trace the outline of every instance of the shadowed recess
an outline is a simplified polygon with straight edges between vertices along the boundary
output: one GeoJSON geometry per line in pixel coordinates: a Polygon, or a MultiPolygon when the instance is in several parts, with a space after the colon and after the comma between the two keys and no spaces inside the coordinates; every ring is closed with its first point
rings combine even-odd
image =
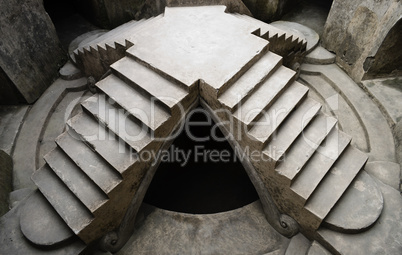
{"type": "Polygon", "coordinates": [[[144,199],[144,202],[163,209],[180,212],[200,214],[215,213],[232,210],[246,205],[257,200],[258,196],[252,184],[239,159],[235,156],[232,148],[218,128],[212,128],[215,124],[203,108],[197,108],[190,113],[187,121],[188,125],[175,140],[164,156],[144,199]],[[188,162],[185,162],[182,152],[189,156],[188,162]]]}

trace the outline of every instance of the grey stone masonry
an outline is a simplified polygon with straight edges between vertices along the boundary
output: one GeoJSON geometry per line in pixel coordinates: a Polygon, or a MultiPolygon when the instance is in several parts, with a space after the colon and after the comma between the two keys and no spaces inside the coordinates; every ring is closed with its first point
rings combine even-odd
{"type": "Polygon", "coordinates": [[[62,65],[66,59],[52,22],[45,10],[42,1],[30,0],[26,1],[22,4],[18,1],[10,1],[2,0],[0,3],[0,35],[0,102],[3,104],[34,103],[58,75],[58,70],[62,65]]]}
{"type": "MultiPolygon", "coordinates": [[[[171,136],[182,123],[189,109],[198,104],[200,96],[224,129],[228,131],[255,169],[262,183],[282,215],[294,218],[301,230],[309,239],[314,239],[327,249],[344,249],[338,242],[337,235],[355,234],[357,239],[371,227],[376,228],[376,222],[382,215],[384,203],[379,185],[363,170],[368,159],[367,155],[350,144],[350,137],[338,129],[338,120],[321,112],[322,105],[308,96],[309,89],[296,80],[296,72],[282,65],[283,57],[271,51],[277,41],[287,42],[302,55],[306,48],[306,43],[277,29],[266,26],[266,35],[262,37],[260,24],[225,12],[225,6],[196,7],[166,8],[164,15],[143,23],[148,29],[132,28],[135,32],[124,38],[128,49],[122,48],[125,54],[109,65],[112,70],[95,85],[99,92],[82,102],[82,111],[68,120],[66,129],[56,140],[57,146],[45,156],[46,164],[33,173],[32,179],[39,189],[40,210],[47,204],[56,225],[63,221],[71,232],[62,227],[63,235],[51,237],[54,229],[42,235],[49,235],[48,243],[60,242],[73,237],[72,232],[88,245],[104,237],[111,245],[119,241],[114,230],[119,227],[133,199],[138,193],[152,166],[162,146],[172,140],[171,136]],[[271,32],[275,33],[273,42],[270,36],[271,32]]],[[[35,240],[30,223],[24,222],[28,240],[46,245],[47,240],[35,240]]],[[[89,72],[103,70],[100,61],[87,62],[89,72]]],[[[84,62],[89,53],[85,50],[77,55],[84,62]]],[[[277,225],[287,228],[286,223],[281,217],[277,225]]],[[[38,233],[46,230],[38,228],[38,233]]]]}

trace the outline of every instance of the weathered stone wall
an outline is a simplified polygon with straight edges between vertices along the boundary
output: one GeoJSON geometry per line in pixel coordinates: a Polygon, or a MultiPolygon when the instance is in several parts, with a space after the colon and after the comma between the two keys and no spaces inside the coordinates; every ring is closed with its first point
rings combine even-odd
{"type": "Polygon", "coordinates": [[[387,57],[382,59],[377,54],[388,33],[401,17],[402,13],[402,5],[400,0],[334,0],[332,7],[325,25],[324,32],[322,38],[323,46],[329,50],[335,52],[337,56],[337,63],[356,81],[361,81],[374,63],[379,64],[380,61],[387,61],[387,57]]]}
{"type": "Polygon", "coordinates": [[[402,50],[401,46],[402,36],[402,17],[392,28],[388,33],[385,38],[383,42],[379,48],[376,54],[374,59],[370,59],[365,63],[364,68],[367,72],[363,78],[371,78],[391,76],[402,76],[402,50]]]}
{"type": "Polygon", "coordinates": [[[42,1],[34,0],[27,0],[23,1],[13,0],[0,0],[0,80],[1,104],[22,103],[33,103],[51,83],[57,74],[58,69],[64,62],[66,58],[61,46],[51,19],[47,14],[44,9],[42,1]]]}
{"type": "Polygon", "coordinates": [[[244,3],[252,13],[254,17],[260,20],[267,22],[271,22],[279,19],[297,3],[302,0],[243,0],[244,3]]]}
{"type": "Polygon", "coordinates": [[[9,194],[12,190],[12,168],[13,166],[11,157],[6,153],[2,150],[0,150],[0,217],[8,211],[9,207],[9,194]]]}

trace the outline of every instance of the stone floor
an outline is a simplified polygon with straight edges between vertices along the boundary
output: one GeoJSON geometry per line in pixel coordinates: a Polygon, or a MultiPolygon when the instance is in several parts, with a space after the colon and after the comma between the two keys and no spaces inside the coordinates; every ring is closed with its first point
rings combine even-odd
{"type": "Polygon", "coordinates": [[[123,255],[133,254],[133,250],[137,254],[197,254],[201,251],[206,254],[282,254],[287,250],[290,240],[282,236],[278,233],[267,223],[259,201],[256,201],[244,207],[231,211],[214,214],[187,214],[164,210],[144,204],[142,210],[143,219],[138,222],[135,233],[125,247],[116,254],[123,255]]]}
{"type": "MultiPolygon", "coordinates": [[[[303,65],[299,81],[311,89],[310,95],[324,105],[324,111],[338,118],[342,130],[352,136],[354,145],[371,156],[365,169],[370,175],[376,178],[383,192],[385,203],[385,215],[380,220],[385,225],[397,222],[391,229],[388,237],[378,237],[380,245],[375,244],[366,246],[368,250],[361,254],[392,252],[398,253],[401,247],[394,244],[401,240],[401,231],[400,163],[396,157],[396,148],[393,128],[402,118],[402,78],[368,80],[356,85],[333,61],[331,54],[321,47],[311,53],[303,65]],[[387,238],[390,246],[396,248],[386,251],[380,248],[381,242],[387,238]]],[[[200,215],[191,215],[163,210],[144,204],[141,212],[143,217],[138,220],[136,230],[129,242],[118,254],[156,254],[189,253],[202,250],[209,254],[229,253],[234,254],[299,254],[303,251],[309,254],[323,254],[323,249],[316,241],[312,244],[300,234],[290,240],[281,236],[265,221],[259,201],[257,201],[242,208],[218,214],[200,215]]],[[[12,156],[14,161],[14,191],[10,196],[13,207],[36,187],[30,180],[31,173],[43,164],[42,156],[55,147],[54,139],[63,132],[65,120],[80,110],[76,104],[92,95],[87,89],[85,77],[71,80],[58,79],[33,106],[0,106],[0,148],[12,156]]],[[[305,22],[305,25],[314,24],[310,27],[321,34],[323,22],[316,22],[315,16],[310,18],[310,10],[302,13],[287,16],[285,20],[305,22]]],[[[350,241],[339,242],[339,249],[350,254],[358,254],[362,250],[344,250],[352,247],[341,247],[350,241]]],[[[333,236],[329,238],[342,240],[343,237],[333,236]]],[[[376,228],[383,227],[377,224],[376,228]]]]}

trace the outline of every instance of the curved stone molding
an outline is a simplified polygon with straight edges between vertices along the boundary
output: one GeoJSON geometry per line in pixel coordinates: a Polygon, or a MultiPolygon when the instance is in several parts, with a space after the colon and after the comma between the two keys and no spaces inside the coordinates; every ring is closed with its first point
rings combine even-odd
{"type": "Polygon", "coordinates": [[[336,55],[328,51],[324,48],[320,46],[317,46],[315,49],[308,54],[306,56],[304,60],[305,60],[305,63],[312,64],[331,64],[335,63],[335,61],[336,55]]]}
{"type": "MultiPolygon", "coordinates": [[[[41,158],[39,156],[38,144],[42,142],[41,138],[48,122],[55,109],[67,94],[72,91],[82,91],[86,89],[87,80],[84,78],[71,81],[65,81],[61,79],[56,80],[45,92],[29,111],[22,126],[18,138],[17,136],[13,157],[15,164],[13,174],[14,172],[13,185],[14,189],[29,188],[35,188],[35,186],[30,179],[30,175],[36,170],[40,163],[41,158]]],[[[69,105],[71,98],[70,98],[65,101],[69,105]]],[[[64,117],[65,113],[66,112],[58,112],[64,117]]],[[[54,143],[54,136],[52,143],[54,143]]]]}
{"type": "Polygon", "coordinates": [[[392,162],[382,161],[374,161],[368,163],[365,168],[366,172],[384,183],[396,189],[396,190],[400,190],[400,164],[392,162]]]}
{"type": "MultiPolygon", "coordinates": [[[[322,75],[323,79],[326,84],[315,83],[314,87],[329,85],[334,92],[329,92],[325,89],[319,92],[325,100],[332,97],[335,93],[339,93],[344,99],[356,118],[349,118],[347,113],[342,113],[342,109],[337,108],[333,109],[334,114],[338,110],[337,118],[341,119],[341,125],[347,125],[348,120],[355,123],[358,122],[361,130],[365,130],[366,136],[362,138],[361,135],[350,133],[356,139],[361,141],[360,145],[356,144],[358,148],[368,152],[370,156],[370,161],[385,161],[396,162],[394,138],[386,120],[379,109],[358,85],[344,72],[340,68],[334,64],[328,65],[319,65],[303,64],[301,78],[317,75],[322,75]],[[362,147],[364,142],[367,143],[367,147],[362,147]],[[343,117],[346,121],[342,121],[343,117]]],[[[347,133],[349,133],[348,129],[342,128],[347,133]]],[[[340,107],[335,102],[334,107],[340,107]]],[[[350,127],[351,131],[355,127],[350,127]]]]}
{"type": "Polygon", "coordinates": [[[367,129],[362,120],[354,105],[350,103],[350,99],[336,87],[334,88],[325,76],[320,73],[312,73],[306,74],[304,70],[298,80],[310,88],[310,96],[325,106],[323,108],[324,112],[338,119],[338,125],[341,130],[353,137],[352,144],[364,152],[369,153],[371,149],[370,138],[367,129]]]}

